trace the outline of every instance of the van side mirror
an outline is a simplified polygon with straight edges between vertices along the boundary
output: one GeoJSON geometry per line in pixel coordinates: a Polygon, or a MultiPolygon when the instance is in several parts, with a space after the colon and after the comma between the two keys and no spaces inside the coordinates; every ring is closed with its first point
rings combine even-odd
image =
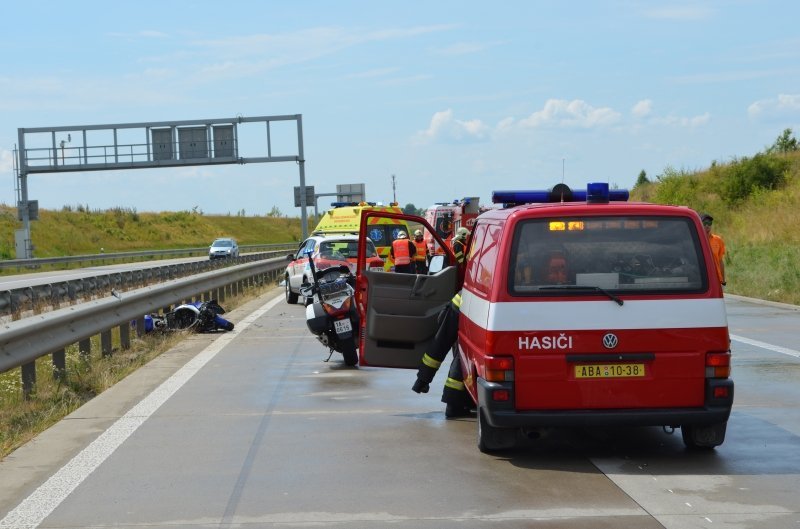
{"type": "Polygon", "coordinates": [[[445,262],[445,255],[435,255],[431,257],[430,262],[428,268],[428,274],[431,275],[440,272],[444,268],[445,262]]]}
{"type": "Polygon", "coordinates": [[[290,261],[294,261],[295,259],[295,255],[293,254],[288,254],[287,256],[287,260],[290,261]]]}

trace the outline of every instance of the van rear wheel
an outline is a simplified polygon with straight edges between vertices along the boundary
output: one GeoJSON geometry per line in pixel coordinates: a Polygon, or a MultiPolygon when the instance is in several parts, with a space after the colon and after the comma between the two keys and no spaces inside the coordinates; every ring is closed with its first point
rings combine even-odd
{"type": "Polygon", "coordinates": [[[708,424],[694,424],[682,425],[681,430],[683,441],[686,447],[690,449],[711,449],[722,444],[724,442],[727,424],[727,420],[726,422],[708,424]]]}
{"type": "Polygon", "coordinates": [[[485,412],[480,407],[478,410],[478,447],[481,452],[486,453],[490,453],[511,448],[515,446],[516,442],[516,429],[494,427],[490,425],[485,417],[485,412]]]}

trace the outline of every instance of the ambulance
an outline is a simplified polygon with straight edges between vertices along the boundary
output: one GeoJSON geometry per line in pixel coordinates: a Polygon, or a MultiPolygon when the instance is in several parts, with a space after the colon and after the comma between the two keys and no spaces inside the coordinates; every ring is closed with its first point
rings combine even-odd
{"type": "MultiPolygon", "coordinates": [[[[324,213],[312,233],[313,235],[350,234],[359,234],[362,211],[372,211],[402,214],[402,210],[396,202],[386,206],[370,202],[333,202],[329,210],[324,213]]],[[[392,271],[393,263],[390,256],[391,245],[401,230],[411,237],[408,226],[405,220],[380,218],[371,218],[369,222],[368,237],[373,241],[379,256],[383,259],[385,271],[392,271]]]]}
{"type": "Polygon", "coordinates": [[[424,218],[434,230],[423,229],[423,237],[431,255],[440,255],[445,253],[442,246],[438,243],[433,235],[434,231],[446,243],[447,247],[451,247],[451,239],[459,227],[465,227],[471,230],[480,210],[479,197],[467,197],[450,203],[436,203],[425,211],[424,218]]]}
{"type": "Polygon", "coordinates": [[[431,256],[436,255],[440,255],[445,253],[444,246],[436,240],[439,239],[443,241],[448,248],[454,232],[453,222],[457,207],[456,203],[436,203],[425,210],[424,218],[432,228],[423,229],[423,237],[431,256]],[[434,233],[439,237],[434,237],[434,233]]]}
{"type": "Polygon", "coordinates": [[[364,269],[360,253],[356,303],[361,313],[360,365],[417,369],[436,332],[438,313],[459,290],[462,298],[456,354],[463,365],[464,383],[476,409],[478,447],[484,453],[509,448],[523,435],[533,438],[546,429],[562,427],[661,426],[668,434],[680,428],[683,442],[689,449],[710,449],[723,444],[735,390],[731,375],[731,348],[722,288],[716,275],[714,261],[698,214],[687,207],[628,202],[628,193],[599,182],[574,191],[561,183],[551,190],[495,192],[492,201],[503,205],[478,216],[468,243],[466,264],[459,270],[450,251],[432,261],[429,275],[379,274],[364,269]]]}

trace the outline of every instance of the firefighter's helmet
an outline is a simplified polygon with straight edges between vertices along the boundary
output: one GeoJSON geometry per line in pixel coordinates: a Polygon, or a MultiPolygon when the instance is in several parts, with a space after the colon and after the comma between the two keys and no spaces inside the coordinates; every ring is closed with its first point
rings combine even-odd
{"type": "Polygon", "coordinates": [[[399,239],[404,239],[408,237],[406,232],[401,230],[401,231],[398,232],[397,237],[399,239]]]}
{"type": "Polygon", "coordinates": [[[422,231],[419,229],[418,229],[414,231],[414,234],[415,238],[418,237],[422,237],[423,235],[422,231]]]}
{"type": "Polygon", "coordinates": [[[466,239],[469,234],[469,230],[468,229],[464,227],[460,227],[456,232],[455,237],[457,239],[462,240],[466,239]]]}

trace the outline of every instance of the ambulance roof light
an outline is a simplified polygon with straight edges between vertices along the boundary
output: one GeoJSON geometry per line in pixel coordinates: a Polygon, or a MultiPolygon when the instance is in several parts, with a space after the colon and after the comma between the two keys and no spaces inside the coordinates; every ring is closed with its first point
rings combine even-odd
{"type": "Polygon", "coordinates": [[[374,202],[332,202],[331,205],[334,208],[340,207],[359,206],[374,206],[377,204],[374,202]]]}
{"type": "Polygon", "coordinates": [[[604,203],[611,201],[627,201],[629,197],[629,190],[619,189],[609,189],[607,183],[589,183],[586,190],[572,190],[564,184],[557,184],[552,190],[515,190],[493,191],[492,196],[492,202],[496,204],[503,204],[507,207],[520,204],[533,203],[573,202],[604,203]]]}

